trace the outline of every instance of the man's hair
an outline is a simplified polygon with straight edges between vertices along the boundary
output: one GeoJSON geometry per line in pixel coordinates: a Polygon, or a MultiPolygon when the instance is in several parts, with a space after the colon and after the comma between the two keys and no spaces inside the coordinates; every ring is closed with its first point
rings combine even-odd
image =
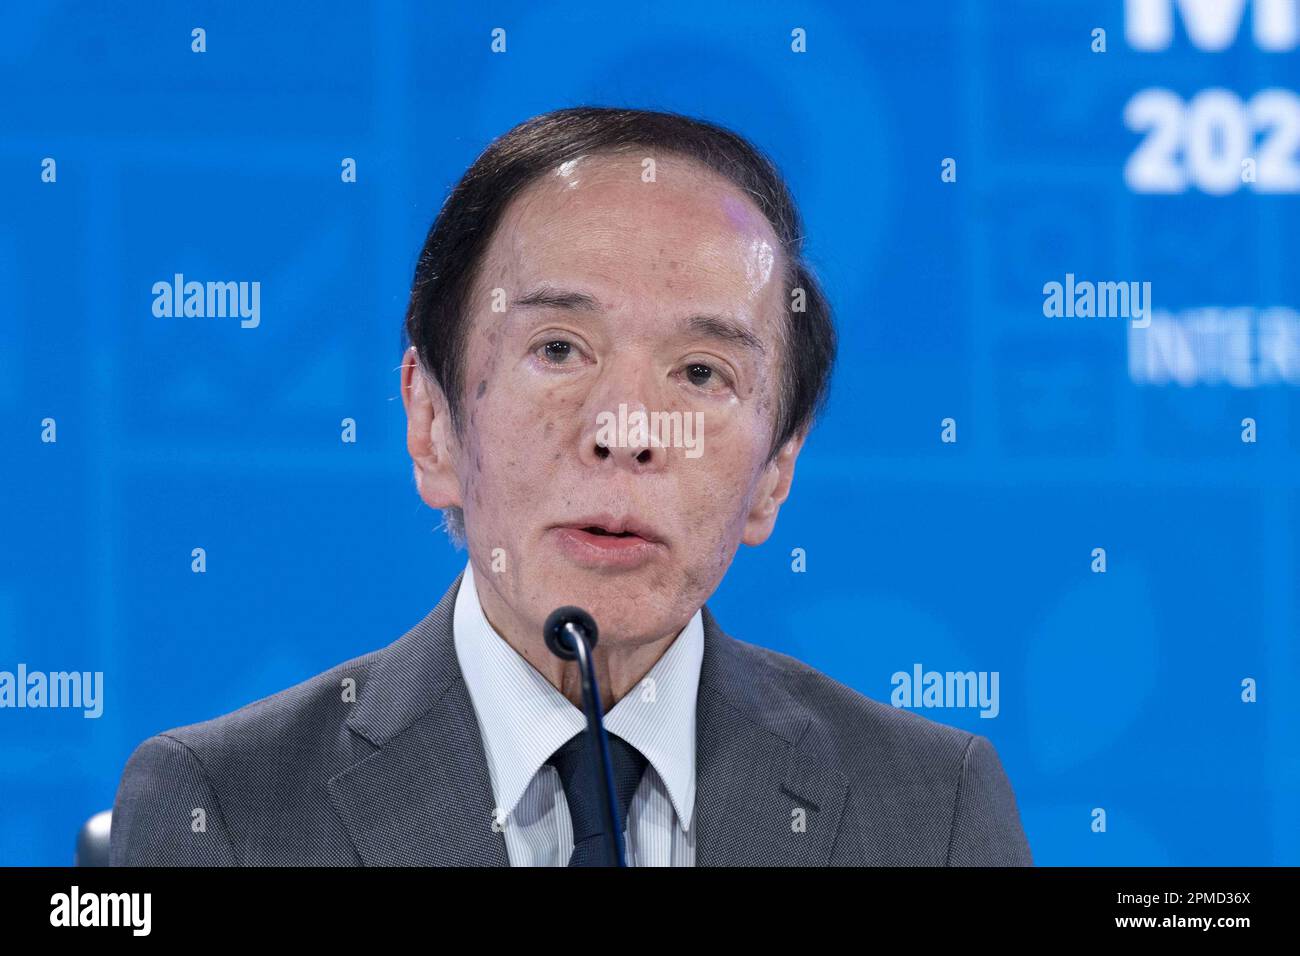
{"type": "MultiPolygon", "coordinates": [[[[770,461],[790,438],[809,429],[824,405],[836,351],[836,335],[829,305],[803,253],[802,220],[781,174],[763,152],[736,133],[715,124],[674,113],[621,108],[583,106],[557,110],[529,119],[493,141],[468,169],[450,193],[428,233],[417,264],[404,326],[403,349],[415,345],[421,369],[443,389],[455,434],[464,435],[464,365],[472,312],[470,297],[495,230],[511,201],[561,164],[585,155],[631,153],[643,149],[693,160],[716,172],[744,192],[764,214],[782,247],[786,266],[783,278],[786,317],[779,350],[780,391],[769,453],[770,461]]],[[[445,526],[458,545],[464,542],[463,515],[459,508],[444,509],[445,526]]]]}

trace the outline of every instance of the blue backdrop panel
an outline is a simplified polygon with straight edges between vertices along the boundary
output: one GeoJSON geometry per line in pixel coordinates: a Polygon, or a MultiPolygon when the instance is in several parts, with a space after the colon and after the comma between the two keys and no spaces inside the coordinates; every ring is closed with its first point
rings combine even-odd
{"type": "Polygon", "coordinates": [[[110,804],[126,757],[149,734],[224,713],[391,641],[424,616],[463,564],[413,490],[398,385],[401,321],[419,244],[449,188],[489,140],[536,113],[582,103],[673,109],[725,123],[764,147],[787,175],[805,216],[809,253],[835,307],[843,345],[828,412],[800,458],[793,492],[770,542],[741,552],[710,605],[731,634],[799,657],[875,699],[890,701],[898,671],[973,671],[998,677],[998,708],[921,708],[927,716],[990,737],[1011,778],[1039,864],[1300,864],[1300,554],[1300,268],[1300,55],[1286,3],[1190,14],[1174,1],[744,4],[661,1],[619,6],[579,0],[562,4],[132,4],[30,4],[0,14],[0,281],[7,302],[0,329],[0,670],[103,672],[103,711],[0,709],[0,864],[70,863],[77,826],[110,804]],[[154,317],[152,285],[175,277],[260,282],[258,322],[154,317]],[[1078,280],[1151,283],[1150,320],[1045,316],[1045,284],[1078,280]],[[356,444],[338,440],[343,418],[357,421],[356,444]],[[207,552],[207,573],[191,573],[194,547],[207,552]],[[356,159],[357,182],[341,181],[343,158],[356,159]],[[492,29],[506,30],[507,52],[492,53],[492,29]]]}

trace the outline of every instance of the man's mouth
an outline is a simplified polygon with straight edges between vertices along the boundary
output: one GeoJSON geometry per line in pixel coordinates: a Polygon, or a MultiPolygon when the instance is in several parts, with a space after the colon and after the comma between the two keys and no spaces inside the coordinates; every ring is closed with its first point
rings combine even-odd
{"type": "Polygon", "coordinates": [[[621,538],[639,538],[652,543],[662,543],[662,536],[646,522],[633,516],[615,517],[608,515],[589,515],[570,522],[566,522],[558,527],[574,529],[598,537],[621,538]]]}
{"type": "Polygon", "coordinates": [[[662,536],[647,524],[635,518],[620,518],[601,515],[585,517],[556,526],[554,530],[561,550],[574,562],[591,568],[628,569],[638,566],[658,555],[663,544],[662,536]]]}

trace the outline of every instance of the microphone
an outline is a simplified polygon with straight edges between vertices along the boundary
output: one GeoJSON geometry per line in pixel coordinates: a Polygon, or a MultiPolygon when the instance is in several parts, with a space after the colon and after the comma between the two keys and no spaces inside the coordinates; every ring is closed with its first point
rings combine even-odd
{"type": "Polygon", "coordinates": [[[627,867],[623,832],[606,733],[592,656],[592,651],[598,639],[598,629],[595,621],[587,611],[575,606],[564,606],[552,611],[544,625],[544,639],[549,650],[562,660],[578,662],[581,679],[581,690],[593,760],[591,765],[597,767],[600,780],[587,782],[605,790],[605,798],[600,803],[607,840],[607,866],[627,867]]]}

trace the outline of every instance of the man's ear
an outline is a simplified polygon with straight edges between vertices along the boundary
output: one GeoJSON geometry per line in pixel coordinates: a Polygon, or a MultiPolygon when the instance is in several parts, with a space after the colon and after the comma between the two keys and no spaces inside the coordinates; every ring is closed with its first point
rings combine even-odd
{"type": "Polygon", "coordinates": [[[431,508],[440,509],[462,505],[459,483],[454,465],[457,449],[444,393],[441,388],[420,369],[416,349],[411,345],[404,355],[401,370],[401,392],[408,419],[407,447],[413,462],[413,471],[418,493],[431,508]]]}
{"type": "Polygon", "coordinates": [[[760,480],[746,524],[742,542],[749,545],[759,545],[765,542],[772,532],[780,507],[789,495],[796,461],[806,437],[806,431],[797,434],[786,442],[766,468],[760,480]]]}

